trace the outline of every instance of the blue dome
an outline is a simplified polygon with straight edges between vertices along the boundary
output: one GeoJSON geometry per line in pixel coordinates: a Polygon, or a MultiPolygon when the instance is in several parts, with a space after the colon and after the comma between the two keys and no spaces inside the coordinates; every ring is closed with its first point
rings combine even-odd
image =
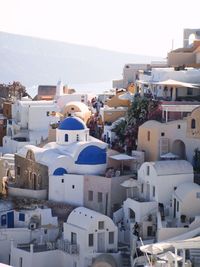
{"type": "Polygon", "coordinates": [[[68,117],[62,121],[59,126],[58,129],[63,130],[84,130],[86,127],[84,123],[80,118],[74,117],[68,117]]]}

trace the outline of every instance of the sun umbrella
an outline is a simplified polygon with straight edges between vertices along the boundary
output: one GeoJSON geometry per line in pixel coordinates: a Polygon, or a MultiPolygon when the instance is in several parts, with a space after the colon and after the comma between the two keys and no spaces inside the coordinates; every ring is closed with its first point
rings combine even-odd
{"type": "Polygon", "coordinates": [[[122,186],[128,188],[137,187],[138,185],[138,181],[132,178],[129,179],[120,184],[122,186]]]}
{"type": "Polygon", "coordinates": [[[150,254],[155,255],[159,253],[163,252],[163,250],[162,246],[161,246],[154,244],[148,244],[150,245],[145,245],[140,247],[140,250],[143,252],[150,254]]]}

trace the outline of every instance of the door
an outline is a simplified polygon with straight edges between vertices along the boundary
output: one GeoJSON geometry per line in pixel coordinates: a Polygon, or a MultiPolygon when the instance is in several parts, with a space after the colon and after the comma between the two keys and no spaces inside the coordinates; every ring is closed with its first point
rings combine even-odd
{"type": "Polygon", "coordinates": [[[102,233],[98,233],[98,238],[97,236],[98,240],[97,243],[98,247],[97,250],[98,248],[98,253],[101,252],[105,252],[105,233],[104,232],[102,233]]]}
{"type": "Polygon", "coordinates": [[[36,190],[37,190],[37,178],[35,172],[33,175],[33,189],[36,190]]]}
{"type": "Polygon", "coordinates": [[[147,182],[146,187],[146,200],[149,201],[150,199],[150,186],[149,182],[147,182]]]}
{"type": "Polygon", "coordinates": [[[174,199],[174,218],[176,218],[176,199],[174,199]]]}
{"type": "Polygon", "coordinates": [[[14,228],[14,211],[10,211],[12,212],[8,212],[7,215],[7,228],[14,228]]]}

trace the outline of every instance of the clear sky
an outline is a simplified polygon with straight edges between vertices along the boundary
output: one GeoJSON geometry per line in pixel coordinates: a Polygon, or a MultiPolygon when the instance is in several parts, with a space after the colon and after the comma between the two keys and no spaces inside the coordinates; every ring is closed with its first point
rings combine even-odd
{"type": "Polygon", "coordinates": [[[182,47],[183,28],[200,28],[200,1],[198,0],[132,0],[0,0],[0,31],[39,37],[98,47],[106,49],[124,52],[166,57],[167,53],[172,47],[172,39],[174,44],[174,48],[182,47]]]}

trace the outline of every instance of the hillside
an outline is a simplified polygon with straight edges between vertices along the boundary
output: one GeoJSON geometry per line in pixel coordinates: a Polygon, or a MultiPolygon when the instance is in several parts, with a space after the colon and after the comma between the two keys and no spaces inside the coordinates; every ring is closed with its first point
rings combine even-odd
{"type": "Polygon", "coordinates": [[[112,80],[121,77],[122,69],[125,63],[148,63],[152,60],[157,60],[158,58],[147,56],[121,53],[117,52],[109,51],[97,48],[78,45],[61,42],[30,37],[0,32],[0,83],[5,82],[19,81],[26,86],[31,86],[35,84],[56,84],[60,78],[66,83],[86,83],[112,80]]]}

